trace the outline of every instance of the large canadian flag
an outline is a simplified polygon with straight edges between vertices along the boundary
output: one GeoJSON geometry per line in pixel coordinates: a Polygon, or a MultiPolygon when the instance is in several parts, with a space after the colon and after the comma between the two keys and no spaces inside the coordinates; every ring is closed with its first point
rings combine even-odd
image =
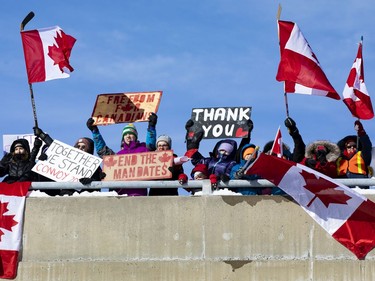
{"type": "Polygon", "coordinates": [[[22,240],[23,218],[26,195],[31,184],[30,182],[17,182],[12,184],[0,183],[0,278],[10,279],[14,279],[17,274],[19,252],[22,240]]]}
{"type": "Polygon", "coordinates": [[[369,200],[365,197],[339,182],[303,165],[262,153],[260,155],[245,173],[256,174],[270,181],[288,194],[321,226],[335,239],[351,251],[360,259],[364,259],[367,254],[375,247],[375,203],[369,200]]]}
{"type": "Polygon", "coordinates": [[[21,31],[21,35],[25,59],[28,78],[29,83],[40,82],[57,79],[70,77],[69,73],[74,70],[69,62],[71,51],[75,43],[76,39],[69,35],[65,34],[61,28],[57,26],[52,27],[26,31],[21,31]]]}
{"type": "Polygon", "coordinates": [[[354,117],[361,119],[372,119],[374,116],[374,114],[371,100],[366,87],[364,80],[364,66],[362,52],[362,41],[359,44],[357,55],[354,62],[349,74],[347,81],[344,88],[343,95],[343,101],[346,105],[354,117]]]}
{"type": "Polygon", "coordinates": [[[276,78],[279,81],[285,81],[285,93],[297,93],[311,95],[316,95],[329,97],[335,99],[340,100],[340,97],[330,83],[322,69],[317,58],[297,25],[292,22],[278,20],[278,26],[281,57],[276,78]]]}

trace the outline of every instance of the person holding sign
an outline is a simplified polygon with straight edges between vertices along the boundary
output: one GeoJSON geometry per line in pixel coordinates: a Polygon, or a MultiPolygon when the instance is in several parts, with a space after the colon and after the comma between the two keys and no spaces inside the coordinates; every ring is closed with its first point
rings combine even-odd
{"type": "Polygon", "coordinates": [[[187,131],[186,135],[187,151],[185,155],[191,158],[191,162],[194,166],[198,164],[203,164],[207,165],[210,180],[213,188],[217,188],[217,181],[220,180],[224,182],[229,181],[230,177],[230,173],[233,167],[236,163],[235,159],[237,150],[237,142],[230,139],[226,139],[218,141],[214,147],[213,151],[210,153],[210,157],[205,157],[198,151],[200,142],[203,137],[203,130],[201,129],[190,131],[194,124],[194,120],[193,122],[190,118],[186,123],[185,127],[187,131]]]}
{"type": "MultiPolygon", "coordinates": [[[[150,150],[145,142],[140,142],[138,139],[138,133],[136,127],[131,123],[125,126],[122,131],[121,145],[121,149],[116,153],[110,148],[107,146],[105,141],[96,125],[94,125],[95,122],[93,118],[89,118],[86,123],[87,127],[92,133],[93,138],[95,145],[96,150],[98,155],[102,158],[107,155],[124,154],[130,154],[146,152],[150,151],[150,150]]],[[[117,191],[119,195],[126,194],[132,196],[147,196],[147,188],[140,188],[138,189],[120,189],[117,191]]],[[[156,143],[155,139],[155,132],[152,132],[152,127],[155,128],[156,123],[156,119],[151,115],[149,119],[149,128],[146,142],[150,144],[156,143]]]]}
{"type": "Polygon", "coordinates": [[[10,149],[10,152],[4,155],[0,162],[0,177],[6,176],[3,180],[3,182],[9,183],[29,181],[35,181],[36,176],[32,169],[35,164],[36,157],[41,146],[42,146],[42,142],[40,139],[36,138],[34,142],[34,146],[32,151],[30,153],[30,147],[29,142],[25,139],[18,139],[13,142],[10,149]]]}

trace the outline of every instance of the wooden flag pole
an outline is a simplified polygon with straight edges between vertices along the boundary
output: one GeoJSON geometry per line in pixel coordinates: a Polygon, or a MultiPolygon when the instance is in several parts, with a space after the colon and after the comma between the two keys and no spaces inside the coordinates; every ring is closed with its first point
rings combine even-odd
{"type": "MultiPolygon", "coordinates": [[[[37,118],[35,102],[32,85],[33,84],[29,83],[29,88],[31,100],[32,108],[33,112],[34,120],[35,127],[38,127],[38,122],[37,118]]],[[[20,31],[22,32],[27,23],[35,16],[34,12],[31,11],[23,20],[21,23],[20,27],[20,31]]]]}

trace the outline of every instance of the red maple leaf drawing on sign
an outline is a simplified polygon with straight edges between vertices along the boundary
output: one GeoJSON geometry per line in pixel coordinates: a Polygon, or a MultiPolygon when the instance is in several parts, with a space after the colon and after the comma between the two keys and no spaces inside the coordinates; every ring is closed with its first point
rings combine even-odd
{"type": "Polygon", "coordinates": [[[163,153],[162,156],[159,157],[159,161],[163,163],[164,163],[164,167],[165,165],[165,163],[170,162],[171,158],[173,157],[167,154],[168,153],[163,153]]]}
{"type": "Polygon", "coordinates": [[[334,188],[339,187],[334,183],[329,181],[323,178],[318,178],[315,174],[306,172],[307,171],[302,170],[301,174],[304,178],[306,182],[304,188],[315,194],[315,195],[306,206],[309,207],[317,197],[328,209],[329,204],[347,204],[347,201],[352,198],[347,195],[341,190],[337,190],[334,188]]]}
{"type": "Polygon", "coordinates": [[[106,157],[104,161],[105,165],[109,167],[115,166],[117,162],[118,161],[113,159],[115,158],[111,156],[107,157],[106,157]]]}
{"type": "Polygon", "coordinates": [[[76,39],[69,35],[67,35],[61,30],[60,29],[61,35],[57,32],[56,33],[56,37],[55,37],[57,45],[49,46],[48,49],[48,54],[54,62],[54,65],[58,64],[61,71],[64,72],[63,69],[64,67],[68,68],[71,73],[74,69],[69,63],[70,54],[76,39]]]}
{"type": "MultiPolygon", "coordinates": [[[[2,203],[1,201],[0,204],[0,228],[3,228],[10,231],[12,227],[18,224],[18,222],[13,219],[14,217],[14,215],[4,215],[8,210],[8,202],[2,203]]],[[[0,232],[0,239],[1,241],[1,237],[5,234],[4,233],[1,229],[0,232]]]]}

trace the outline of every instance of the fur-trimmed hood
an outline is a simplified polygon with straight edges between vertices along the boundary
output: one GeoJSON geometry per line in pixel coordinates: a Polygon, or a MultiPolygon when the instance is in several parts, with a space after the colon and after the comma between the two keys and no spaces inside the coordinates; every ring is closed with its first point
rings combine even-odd
{"type": "Polygon", "coordinates": [[[326,140],[319,140],[311,143],[306,146],[305,155],[306,158],[312,158],[314,157],[316,148],[323,145],[327,150],[327,154],[326,157],[327,161],[331,162],[336,160],[340,155],[340,149],[337,144],[334,143],[326,140]]]}

